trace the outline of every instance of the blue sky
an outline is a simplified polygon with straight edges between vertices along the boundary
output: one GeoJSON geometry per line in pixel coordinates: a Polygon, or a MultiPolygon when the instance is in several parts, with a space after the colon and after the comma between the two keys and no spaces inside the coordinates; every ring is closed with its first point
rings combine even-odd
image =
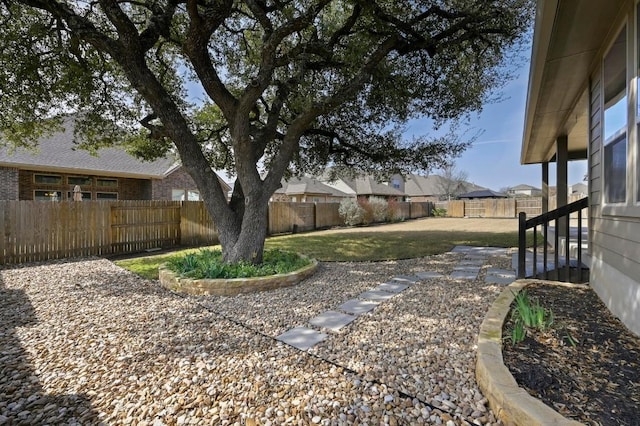
{"type": "MultiPolygon", "coordinates": [[[[527,60],[516,72],[516,78],[509,83],[499,92],[504,100],[498,103],[485,105],[481,114],[473,114],[468,126],[470,135],[482,132],[475,142],[456,162],[456,169],[467,172],[469,182],[496,190],[520,184],[527,184],[541,188],[541,165],[520,165],[520,154],[524,124],[524,117],[528,83],[529,61],[527,60]]],[[[577,161],[569,163],[569,185],[582,181],[587,168],[586,161],[577,161]]],[[[433,133],[430,122],[426,120],[413,120],[407,129],[407,133],[416,135],[433,133]]],[[[555,185],[555,164],[549,164],[550,185],[555,185]]]]}

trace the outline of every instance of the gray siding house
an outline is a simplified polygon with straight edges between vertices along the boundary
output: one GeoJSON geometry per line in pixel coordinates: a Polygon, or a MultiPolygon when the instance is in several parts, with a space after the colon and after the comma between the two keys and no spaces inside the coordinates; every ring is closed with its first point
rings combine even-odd
{"type": "Polygon", "coordinates": [[[640,334],[640,134],[638,126],[640,119],[640,6],[637,0],[538,0],[521,157],[521,164],[542,164],[543,197],[547,196],[548,164],[556,161],[558,206],[565,205],[568,193],[567,176],[567,162],[576,159],[588,159],[588,167],[590,284],[615,316],[619,317],[635,334],[640,334]]]}

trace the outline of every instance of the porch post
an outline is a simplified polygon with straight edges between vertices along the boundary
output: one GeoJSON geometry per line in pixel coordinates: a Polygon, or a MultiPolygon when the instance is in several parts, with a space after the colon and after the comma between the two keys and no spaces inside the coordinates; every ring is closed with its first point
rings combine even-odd
{"type": "MultiPolygon", "coordinates": [[[[557,187],[556,196],[556,209],[567,205],[568,195],[568,144],[567,135],[557,137],[556,142],[556,189],[557,187]]],[[[567,237],[566,233],[567,225],[566,218],[561,218],[558,222],[558,228],[556,231],[559,236],[567,237]]]]}
{"type": "Polygon", "coordinates": [[[542,165],[542,214],[549,212],[549,190],[548,186],[549,180],[549,163],[545,161],[542,165]]]}

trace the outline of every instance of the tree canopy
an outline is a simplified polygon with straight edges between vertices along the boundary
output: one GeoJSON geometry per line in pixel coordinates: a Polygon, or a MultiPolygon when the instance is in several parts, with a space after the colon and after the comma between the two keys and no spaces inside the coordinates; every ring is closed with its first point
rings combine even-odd
{"type": "Polygon", "coordinates": [[[54,130],[63,115],[74,114],[78,119],[77,139],[85,148],[120,143],[142,158],[154,158],[174,150],[198,186],[208,209],[217,224],[226,260],[261,259],[268,200],[286,174],[317,173],[329,165],[345,165],[351,172],[404,173],[440,167],[467,147],[456,137],[403,139],[404,126],[411,118],[428,117],[438,124],[481,108],[493,90],[507,81],[508,71],[503,66],[508,50],[521,41],[532,16],[532,0],[131,0],[54,1],[46,0],[5,0],[0,3],[0,97],[0,130],[9,144],[31,145],[42,132],[54,130]],[[237,178],[232,199],[228,203],[211,167],[229,169],[237,178]],[[188,93],[202,93],[200,100],[188,93]]]}

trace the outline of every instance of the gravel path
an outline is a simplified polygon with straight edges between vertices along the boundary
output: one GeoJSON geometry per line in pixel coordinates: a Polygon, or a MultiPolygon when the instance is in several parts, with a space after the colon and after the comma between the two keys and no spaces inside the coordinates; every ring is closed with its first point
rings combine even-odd
{"type": "Polygon", "coordinates": [[[476,341],[479,325],[502,286],[483,282],[487,268],[507,268],[511,262],[506,256],[489,258],[476,281],[456,281],[447,277],[420,281],[304,353],[273,338],[294,326],[307,324],[309,319],[395,276],[429,270],[449,274],[464,255],[456,252],[425,258],[381,263],[324,263],[315,275],[296,287],[234,297],[184,297],[162,289],[156,282],[144,280],[102,259],[52,262],[0,270],[0,424],[209,424],[213,425],[340,424],[491,424],[496,421],[476,385],[474,375],[476,341]]]}

